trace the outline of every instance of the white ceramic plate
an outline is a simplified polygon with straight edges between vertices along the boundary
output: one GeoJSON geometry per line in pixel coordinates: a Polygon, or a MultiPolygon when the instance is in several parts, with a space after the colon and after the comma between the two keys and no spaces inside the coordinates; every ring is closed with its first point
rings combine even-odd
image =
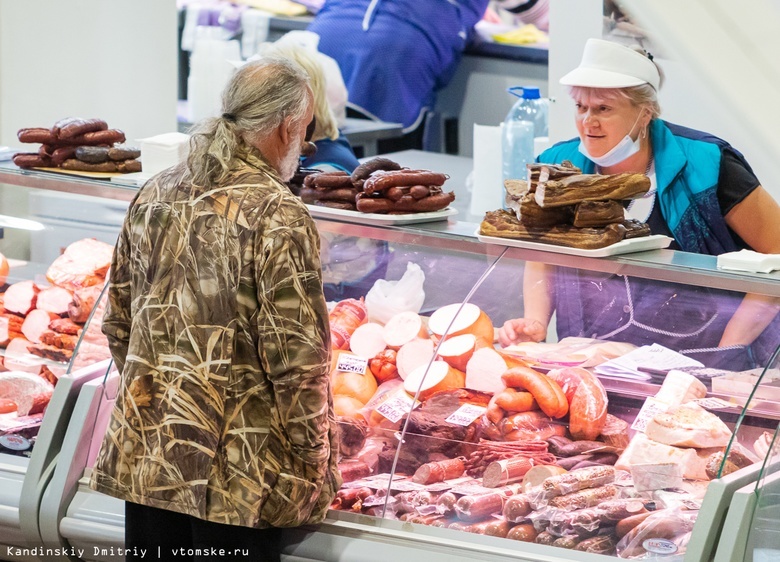
{"type": "Polygon", "coordinates": [[[459,213],[456,209],[449,207],[439,211],[391,215],[389,214],[365,213],[357,211],[345,210],[314,205],[306,205],[312,216],[316,218],[330,218],[348,222],[376,226],[405,225],[439,221],[459,213]]]}
{"type": "Polygon", "coordinates": [[[605,257],[643,251],[667,248],[674,239],[663,235],[653,235],[623,240],[614,244],[598,249],[582,249],[537,242],[481,235],[478,228],[476,233],[477,237],[481,242],[513,247],[588,257],[605,257]]]}

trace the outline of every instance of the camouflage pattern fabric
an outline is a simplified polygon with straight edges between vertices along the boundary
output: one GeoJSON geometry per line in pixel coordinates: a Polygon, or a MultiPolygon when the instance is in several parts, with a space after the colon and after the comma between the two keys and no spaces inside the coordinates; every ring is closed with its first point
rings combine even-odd
{"type": "Polygon", "coordinates": [[[122,377],[115,406],[92,476],[92,489],[135,503],[176,511],[214,522],[258,528],[294,526],[321,521],[339,485],[336,432],[329,378],[330,342],[328,315],[323,294],[317,230],[304,204],[287,189],[274,170],[253,154],[243,154],[225,183],[205,189],[192,185],[183,164],[157,175],[141,188],[129,210],[114,253],[103,329],[122,377]]]}

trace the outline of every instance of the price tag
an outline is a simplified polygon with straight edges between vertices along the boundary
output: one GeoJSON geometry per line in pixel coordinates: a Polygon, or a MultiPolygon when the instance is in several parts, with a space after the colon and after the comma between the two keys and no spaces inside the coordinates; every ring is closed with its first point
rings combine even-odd
{"type": "Polygon", "coordinates": [[[486,412],[486,407],[469,404],[463,404],[444,421],[456,425],[467,427],[486,412]]]}
{"type": "Polygon", "coordinates": [[[402,492],[409,491],[416,491],[425,490],[426,486],[414,482],[410,480],[394,480],[390,485],[390,489],[396,491],[402,492]]]}
{"type": "Polygon", "coordinates": [[[404,392],[400,392],[389,398],[374,410],[395,424],[397,422],[412,410],[414,405],[414,400],[404,392]]]}
{"type": "Polygon", "coordinates": [[[690,510],[700,510],[701,506],[701,502],[697,500],[687,499],[683,500],[682,500],[681,504],[685,507],[690,510]]]}
{"type": "Polygon", "coordinates": [[[488,493],[495,492],[495,489],[487,488],[479,484],[475,483],[476,484],[465,484],[454,487],[451,490],[453,493],[465,495],[480,495],[488,493]]]}
{"type": "Polygon", "coordinates": [[[432,484],[426,486],[427,490],[431,491],[431,492],[448,490],[468,482],[472,482],[476,481],[473,478],[466,476],[461,477],[432,484]]]}
{"type": "Polygon", "coordinates": [[[357,373],[363,375],[366,373],[369,360],[358,356],[345,353],[340,353],[336,367],[337,371],[357,373]]]}
{"type": "Polygon", "coordinates": [[[659,413],[663,413],[668,409],[669,405],[649,396],[645,401],[639,413],[630,428],[644,433],[649,422],[659,413]]]}
{"type": "Polygon", "coordinates": [[[711,397],[706,398],[698,399],[691,401],[708,410],[712,410],[727,409],[733,406],[730,403],[724,400],[717,398],[711,397]]]}

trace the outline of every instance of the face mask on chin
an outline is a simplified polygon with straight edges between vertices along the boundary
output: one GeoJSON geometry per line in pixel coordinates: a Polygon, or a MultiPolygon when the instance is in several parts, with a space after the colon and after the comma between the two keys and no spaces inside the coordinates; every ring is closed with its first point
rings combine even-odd
{"type": "Polygon", "coordinates": [[[639,152],[640,148],[639,135],[636,140],[633,140],[630,135],[642,114],[640,113],[635,122],[627,134],[615,146],[602,156],[594,156],[589,154],[582,140],[579,145],[579,152],[600,167],[609,167],[620,163],[639,152]]]}

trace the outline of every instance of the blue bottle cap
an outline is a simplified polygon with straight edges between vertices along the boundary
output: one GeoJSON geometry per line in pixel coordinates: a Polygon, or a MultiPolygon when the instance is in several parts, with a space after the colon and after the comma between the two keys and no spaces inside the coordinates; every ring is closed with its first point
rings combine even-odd
{"type": "Polygon", "coordinates": [[[540,99],[540,91],[538,87],[523,87],[523,97],[526,99],[540,99]]]}

